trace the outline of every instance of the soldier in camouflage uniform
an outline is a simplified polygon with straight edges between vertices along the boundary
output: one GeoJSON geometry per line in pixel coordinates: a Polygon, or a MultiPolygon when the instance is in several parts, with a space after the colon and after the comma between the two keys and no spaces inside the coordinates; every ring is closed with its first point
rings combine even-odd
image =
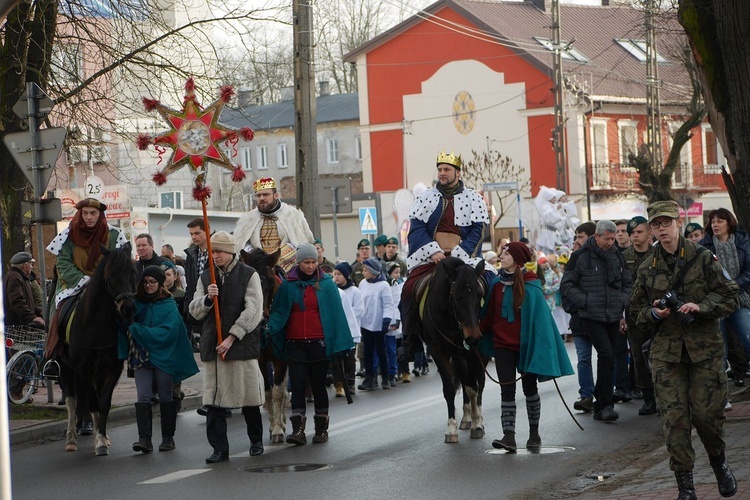
{"type": "Polygon", "coordinates": [[[718,320],[738,308],[738,287],[711,253],[680,235],[681,222],[677,203],[673,201],[658,201],[648,207],[649,227],[658,241],[651,259],[640,266],[631,300],[631,316],[636,318],[637,327],[653,330],[650,358],[657,404],[661,415],[667,449],[670,455],[670,467],[675,473],[679,490],[678,499],[696,499],[692,472],[695,456],[691,441],[691,429],[695,425],[717,479],[720,494],[725,497],[734,495],[738,487],[726,461],[723,426],[725,422],[724,407],[727,400],[727,378],[723,365],[724,347],[718,324],[718,320]],[[660,309],[657,302],[670,290],[675,291],[682,305],[660,309]],[[687,314],[695,320],[690,325],[680,318],[687,314]],[[681,280],[678,275],[685,266],[689,266],[681,280]]]}
{"type": "Polygon", "coordinates": [[[371,248],[369,239],[363,238],[357,243],[357,257],[355,261],[351,263],[352,269],[351,278],[355,285],[358,286],[360,281],[364,280],[363,267],[363,262],[370,257],[371,248]]]}
{"type": "MultiPolygon", "coordinates": [[[[638,411],[638,415],[651,415],[657,413],[651,372],[642,351],[643,344],[651,338],[651,329],[640,329],[636,324],[635,317],[631,316],[626,308],[627,336],[630,347],[632,361],[635,373],[635,386],[643,392],[644,405],[638,411]]],[[[627,231],[632,242],[631,246],[623,250],[623,257],[628,268],[635,280],[638,269],[643,262],[651,257],[653,253],[652,241],[647,219],[641,216],[636,216],[627,222],[627,231]]]]}

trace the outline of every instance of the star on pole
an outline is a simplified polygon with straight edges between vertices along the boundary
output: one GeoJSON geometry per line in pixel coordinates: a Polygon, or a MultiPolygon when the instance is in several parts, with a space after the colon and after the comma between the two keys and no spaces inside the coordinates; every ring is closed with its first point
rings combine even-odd
{"type": "Polygon", "coordinates": [[[186,165],[190,167],[195,177],[193,196],[197,201],[202,201],[211,196],[211,188],[205,184],[207,163],[211,163],[232,171],[232,181],[239,182],[245,178],[245,174],[241,167],[234,165],[221,146],[236,146],[240,137],[249,141],[253,139],[254,133],[251,128],[231,129],[217,123],[224,105],[233,97],[234,91],[231,86],[222,86],[220,90],[220,98],[203,109],[196,97],[194,80],[190,77],[185,84],[185,94],[182,111],[174,110],[163,105],[157,100],[142,98],[146,111],[156,110],[169,125],[169,132],[153,137],[143,134],[139,135],[137,142],[139,150],[146,150],[150,144],[154,146],[159,155],[160,164],[168,147],[173,150],[166,166],[152,176],[152,180],[159,186],[166,184],[168,176],[186,165]]]}

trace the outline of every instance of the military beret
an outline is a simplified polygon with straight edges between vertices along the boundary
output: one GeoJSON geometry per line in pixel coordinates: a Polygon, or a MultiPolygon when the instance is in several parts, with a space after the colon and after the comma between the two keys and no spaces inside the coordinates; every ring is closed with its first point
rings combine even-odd
{"type": "Polygon", "coordinates": [[[370,247],[370,243],[369,239],[365,238],[364,238],[360,240],[357,245],[357,249],[359,249],[365,247],[370,247]]]}
{"type": "Polygon", "coordinates": [[[400,245],[399,244],[398,239],[395,237],[391,237],[387,239],[386,244],[400,245]]]}
{"type": "Polygon", "coordinates": [[[664,200],[655,202],[648,206],[647,210],[649,223],[660,217],[667,217],[675,219],[679,218],[679,205],[674,200],[664,200]]]}
{"type": "Polygon", "coordinates": [[[695,231],[700,230],[702,231],[704,228],[698,223],[691,223],[687,225],[685,229],[684,236],[686,237],[691,233],[695,231]]]}
{"type": "Polygon", "coordinates": [[[373,241],[374,246],[381,246],[386,245],[388,238],[386,235],[380,235],[373,241]]]}
{"type": "Polygon", "coordinates": [[[627,231],[629,235],[630,235],[635,228],[640,225],[648,222],[646,218],[641,216],[634,216],[627,224],[627,231]]]}

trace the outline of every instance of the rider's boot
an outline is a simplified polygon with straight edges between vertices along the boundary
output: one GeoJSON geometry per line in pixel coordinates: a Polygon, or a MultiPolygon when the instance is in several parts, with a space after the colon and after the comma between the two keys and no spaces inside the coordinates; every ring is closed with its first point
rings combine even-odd
{"type": "Polygon", "coordinates": [[[153,447],[151,439],[152,433],[152,412],[151,403],[135,403],[136,418],[139,436],[139,440],[133,444],[133,450],[145,453],[150,453],[153,451],[153,447]]]}

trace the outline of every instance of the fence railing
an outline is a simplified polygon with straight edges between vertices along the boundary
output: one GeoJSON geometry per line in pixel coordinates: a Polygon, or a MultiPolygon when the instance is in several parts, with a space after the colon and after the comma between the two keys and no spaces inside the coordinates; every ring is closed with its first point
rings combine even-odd
{"type": "MultiPolygon", "coordinates": [[[[588,164],[588,179],[590,190],[594,192],[626,192],[639,189],[638,182],[639,175],[635,167],[629,164],[609,163],[588,164]]],[[[724,185],[721,175],[721,165],[701,164],[681,164],[674,172],[672,183],[672,188],[678,190],[712,191],[721,189],[724,185]]]]}

